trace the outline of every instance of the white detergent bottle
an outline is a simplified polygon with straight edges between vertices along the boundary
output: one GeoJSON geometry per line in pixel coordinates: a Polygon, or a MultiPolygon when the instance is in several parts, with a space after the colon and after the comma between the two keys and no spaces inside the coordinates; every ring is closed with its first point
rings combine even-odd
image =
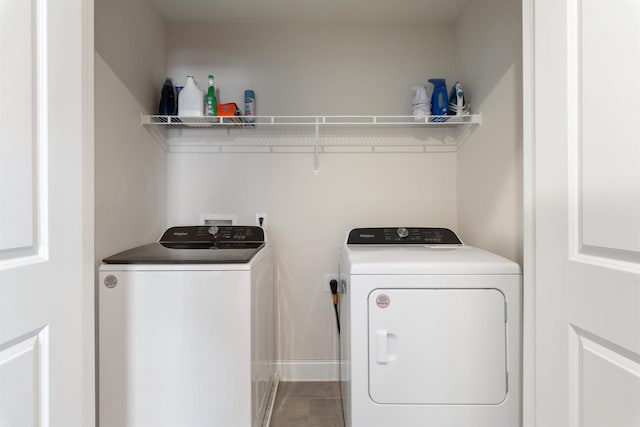
{"type": "Polygon", "coordinates": [[[426,88],[423,86],[415,86],[412,88],[416,91],[412,106],[412,115],[414,116],[414,120],[422,120],[426,116],[427,116],[430,108],[428,98],[426,92],[426,88]]]}
{"type": "Polygon", "coordinates": [[[178,115],[188,117],[199,117],[204,115],[204,92],[198,85],[193,76],[187,76],[187,79],[183,89],[180,91],[178,99],[178,115]]]}

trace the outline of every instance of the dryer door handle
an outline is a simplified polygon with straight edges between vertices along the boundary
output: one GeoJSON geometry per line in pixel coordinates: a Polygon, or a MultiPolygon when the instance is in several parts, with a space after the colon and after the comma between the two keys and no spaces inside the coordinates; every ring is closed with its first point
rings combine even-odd
{"type": "Polygon", "coordinates": [[[386,329],[380,330],[380,329],[376,331],[377,339],[377,362],[381,364],[387,364],[389,360],[388,355],[388,332],[386,329]]]}

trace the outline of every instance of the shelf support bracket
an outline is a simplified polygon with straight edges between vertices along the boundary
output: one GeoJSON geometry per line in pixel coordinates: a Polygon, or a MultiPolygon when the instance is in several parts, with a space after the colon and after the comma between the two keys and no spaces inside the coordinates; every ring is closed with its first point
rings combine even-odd
{"type": "Polygon", "coordinates": [[[319,131],[320,125],[319,123],[320,117],[316,117],[315,119],[315,123],[314,146],[314,175],[319,175],[319,131]]]}

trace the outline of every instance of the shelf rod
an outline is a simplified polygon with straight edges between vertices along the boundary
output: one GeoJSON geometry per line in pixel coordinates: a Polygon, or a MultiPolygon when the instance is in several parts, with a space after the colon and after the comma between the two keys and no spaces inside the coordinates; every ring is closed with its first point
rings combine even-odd
{"type": "Polygon", "coordinates": [[[316,117],[315,129],[314,142],[314,175],[319,175],[319,135],[320,121],[320,117],[316,117]]]}

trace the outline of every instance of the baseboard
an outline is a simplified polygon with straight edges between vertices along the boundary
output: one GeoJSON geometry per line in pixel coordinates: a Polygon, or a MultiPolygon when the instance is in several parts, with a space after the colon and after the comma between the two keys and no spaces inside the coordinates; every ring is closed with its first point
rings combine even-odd
{"type": "Polygon", "coordinates": [[[269,388],[269,394],[267,398],[266,404],[267,406],[264,412],[262,423],[261,422],[260,427],[269,427],[271,423],[271,419],[275,408],[275,401],[277,393],[279,382],[279,377],[278,373],[273,373],[270,383],[269,388]]]}
{"type": "Polygon", "coordinates": [[[276,364],[280,377],[280,381],[339,381],[339,366],[340,362],[337,360],[277,360],[276,364]]]}

